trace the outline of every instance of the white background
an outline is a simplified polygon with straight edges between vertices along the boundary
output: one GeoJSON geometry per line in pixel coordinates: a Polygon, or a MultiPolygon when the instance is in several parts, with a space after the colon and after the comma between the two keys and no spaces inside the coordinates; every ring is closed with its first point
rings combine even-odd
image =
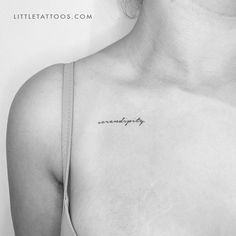
{"type": "Polygon", "coordinates": [[[5,141],[7,120],[10,105],[17,91],[24,82],[34,74],[40,70],[52,64],[59,63],[63,63],[78,59],[97,51],[117,40],[129,32],[135,22],[129,19],[124,16],[118,6],[117,0],[23,0],[7,0],[9,1],[0,0],[0,27],[1,31],[0,36],[0,109],[0,207],[0,236],[13,236],[13,229],[11,221],[7,178],[5,141]],[[71,13],[69,14],[79,13],[92,14],[93,20],[14,20],[12,15],[20,13],[71,13]]]}

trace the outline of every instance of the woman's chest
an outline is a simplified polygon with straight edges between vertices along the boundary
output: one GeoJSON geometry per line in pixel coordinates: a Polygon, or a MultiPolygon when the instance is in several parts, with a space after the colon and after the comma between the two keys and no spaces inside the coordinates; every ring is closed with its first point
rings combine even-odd
{"type": "Polygon", "coordinates": [[[235,115],[223,109],[224,113],[220,114],[221,109],[214,111],[202,111],[197,112],[190,109],[187,113],[180,107],[163,112],[162,108],[148,112],[129,110],[124,115],[124,110],[117,109],[88,117],[80,125],[74,124],[73,151],[71,166],[71,212],[74,224],[79,234],[91,236],[105,235],[132,236],[151,236],[155,235],[168,236],[186,235],[201,236],[230,236],[236,234],[236,228],[234,224],[236,217],[236,126],[234,121],[235,115]],[[132,120],[126,126],[125,120],[132,120]],[[144,123],[138,122],[139,117],[144,123]]]}

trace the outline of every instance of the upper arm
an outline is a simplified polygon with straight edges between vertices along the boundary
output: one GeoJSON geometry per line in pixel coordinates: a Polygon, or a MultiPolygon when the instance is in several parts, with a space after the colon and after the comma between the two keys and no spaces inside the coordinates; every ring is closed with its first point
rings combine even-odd
{"type": "Polygon", "coordinates": [[[55,65],[45,69],[33,76],[30,80],[26,82],[18,92],[12,104],[9,115],[7,131],[7,159],[9,182],[12,215],[16,236],[37,236],[41,235],[50,236],[58,236],[60,229],[62,205],[62,185],[60,184],[62,179],[62,171],[60,150],[61,114],[61,95],[62,65],[55,65]]]}

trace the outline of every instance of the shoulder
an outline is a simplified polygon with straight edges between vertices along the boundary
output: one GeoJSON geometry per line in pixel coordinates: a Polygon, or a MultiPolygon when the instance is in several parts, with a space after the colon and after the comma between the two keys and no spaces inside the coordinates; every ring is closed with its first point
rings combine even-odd
{"type": "Polygon", "coordinates": [[[38,111],[43,108],[46,109],[59,92],[62,84],[63,70],[63,64],[56,64],[43,69],[34,75],[23,84],[16,94],[12,103],[10,111],[10,115],[15,115],[27,118],[30,112],[33,116],[33,110],[37,109],[38,111]],[[19,110],[23,109],[23,107],[25,112],[23,113],[19,110]]]}
{"type": "Polygon", "coordinates": [[[7,150],[10,163],[19,162],[32,163],[32,166],[45,165],[46,168],[51,168],[58,178],[61,178],[59,157],[60,159],[60,143],[61,121],[61,93],[63,73],[63,64],[57,64],[48,67],[38,72],[23,84],[16,94],[11,106],[8,119],[7,136],[7,150]],[[18,153],[21,154],[19,157],[18,153]]]}
{"type": "MultiPolygon", "coordinates": [[[[60,111],[60,101],[62,84],[63,72],[63,64],[57,64],[48,67],[42,70],[34,75],[22,85],[15,96],[10,108],[9,117],[9,124],[15,124],[20,128],[25,131],[28,126],[28,131],[32,130],[37,130],[39,131],[46,128],[49,128],[48,121],[55,124],[57,120],[56,118],[60,111]]],[[[41,134],[38,131],[37,134],[41,134]]]]}
{"type": "Polygon", "coordinates": [[[136,66],[134,66],[126,52],[125,47],[119,43],[119,41],[91,55],[77,61],[75,61],[75,67],[76,77],[75,75],[76,80],[83,81],[87,84],[88,82],[92,87],[92,85],[97,86],[107,84],[111,85],[120,84],[120,82],[129,84],[131,81],[135,81],[138,77],[139,72],[136,66]]]}

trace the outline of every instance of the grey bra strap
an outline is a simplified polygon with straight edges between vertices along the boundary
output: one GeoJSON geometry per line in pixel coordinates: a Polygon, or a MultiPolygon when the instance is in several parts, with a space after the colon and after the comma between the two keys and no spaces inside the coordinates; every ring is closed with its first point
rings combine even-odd
{"type": "Polygon", "coordinates": [[[72,142],[73,120],[74,95],[74,62],[64,64],[64,72],[62,90],[62,112],[61,143],[62,164],[63,166],[63,175],[64,195],[64,200],[68,200],[68,185],[70,168],[71,150],[72,142]]]}

